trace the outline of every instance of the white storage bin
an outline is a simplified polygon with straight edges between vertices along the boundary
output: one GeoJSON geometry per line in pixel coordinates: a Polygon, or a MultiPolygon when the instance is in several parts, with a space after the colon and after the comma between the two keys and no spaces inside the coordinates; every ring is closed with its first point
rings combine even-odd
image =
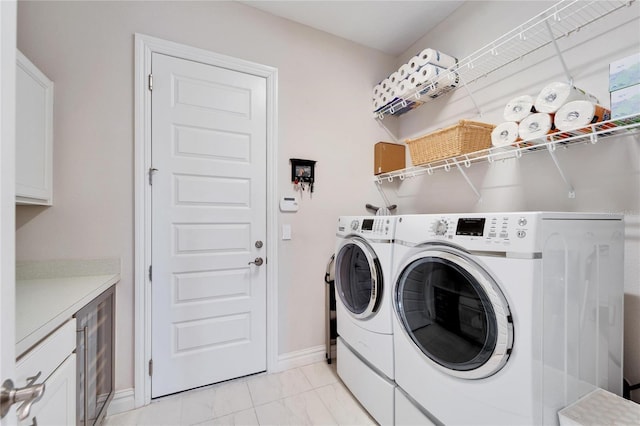
{"type": "Polygon", "coordinates": [[[640,425],[640,404],[628,400],[602,389],[597,389],[583,397],[574,403],[566,407],[558,412],[560,426],[591,426],[614,425],[640,425]]]}

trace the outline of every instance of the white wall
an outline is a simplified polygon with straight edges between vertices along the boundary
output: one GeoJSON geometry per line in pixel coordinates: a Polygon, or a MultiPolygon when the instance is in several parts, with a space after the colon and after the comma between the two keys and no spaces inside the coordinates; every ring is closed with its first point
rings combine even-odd
{"type": "Polygon", "coordinates": [[[297,214],[278,214],[280,223],[292,224],[293,240],[279,242],[279,355],[284,356],[324,344],[324,272],[335,243],[335,219],[341,214],[365,214],[365,203],[379,204],[380,197],[372,182],[373,144],[387,135],[369,116],[370,92],[380,73],[393,69],[395,58],[264,13],[236,2],[28,2],[18,4],[18,48],[55,82],[54,131],[54,203],[52,207],[17,207],[17,260],[30,260],[120,257],[122,262],[122,277],[117,296],[116,390],[133,387],[133,151],[134,33],[138,32],[271,66],[279,69],[279,195],[291,194],[289,157],[317,160],[315,191],[311,200],[306,193],[297,214]]]}
{"type": "MultiPolygon", "coordinates": [[[[640,382],[640,330],[636,326],[640,321],[640,141],[637,136],[611,138],[594,145],[577,145],[557,150],[558,161],[575,189],[576,199],[568,198],[568,190],[547,152],[531,153],[518,160],[499,161],[492,164],[474,165],[466,172],[482,196],[480,201],[456,170],[383,185],[392,202],[397,202],[400,213],[520,211],[531,210],[612,212],[625,214],[626,231],[624,376],[633,384],[640,382]]],[[[551,44],[537,52],[469,86],[483,115],[478,114],[471,99],[464,90],[458,90],[451,96],[438,99],[397,119],[400,139],[412,138],[455,123],[460,119],[471,119],[496,124],[501,123],[504,106],[513,97],[524,94],[536,95],[547,84],[554,81],[566,81],[561,64],[551,44]]],[[[640,4],[635,3],[558,42],[575,85],[597,96],[603,105],[610,106],[608,89],[609,63],[640,51],[640,4]]],[[[466,3],[435,29],[413,45],[397,60],[396,67],[426,47],[432,47],[462,59],[549,7],[554,2],[494,2],[474,1],[466,3]]],[[[640,402],[640,392],[635,392],[634,399],[640,402]]]]}

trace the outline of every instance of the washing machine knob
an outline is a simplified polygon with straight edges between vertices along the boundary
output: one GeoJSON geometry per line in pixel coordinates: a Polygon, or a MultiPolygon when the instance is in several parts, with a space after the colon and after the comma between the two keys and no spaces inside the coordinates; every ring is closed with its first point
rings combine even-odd
{"type": "Polygon", "coordinates": [[[527,219],[523,217],[521,217],[520,219],[519,217],[518,224],[520,226],[525,226],[527,223],[527,219]]]}
{"type": "Polygon", "coordinates": [[[435,225],[434,230],[435,234],[441,236],[445,235],[447,231],[448,227],[446,220],[439,220],[435,225]]]}
{"type": "Polygon", "coordinates": [[[359,223],[358,220],[353,220],[351,223],[351,229],[355,231],[356,229],[357,231],[359,227],[359,223]]]}

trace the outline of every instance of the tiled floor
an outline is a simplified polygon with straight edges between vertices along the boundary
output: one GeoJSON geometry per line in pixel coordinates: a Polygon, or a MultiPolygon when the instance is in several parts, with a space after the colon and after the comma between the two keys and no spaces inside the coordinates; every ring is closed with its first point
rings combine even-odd
{"type": "Polygon", "coordinates": [[[341,382],[335,370],[335,363],[329,366],[325,361],[314,364],[289,370],[280,373],[243,378],[155,400],[146,407],[109,417],[105,421],[105,426],[136,425],[243,425],[375,425],[376,423],[360,405],[341,382]]]}

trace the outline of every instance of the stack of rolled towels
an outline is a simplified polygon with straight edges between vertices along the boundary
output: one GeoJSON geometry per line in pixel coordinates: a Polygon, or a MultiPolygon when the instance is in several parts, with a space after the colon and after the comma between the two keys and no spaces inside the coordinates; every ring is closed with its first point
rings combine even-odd
{"type": "Polygon", "coordinates": [[[446,70],[453,67],[459,62],[455,57],[450,56],[428,47],[416,55],[373,88],[372,105],[374,113],[398,99],[405,98],[414,93],[426,94],[434,98],[448,91],[457,86],[459,78],[456,72],[446,70]],[[421,91],[416,89],[422,87],[421,91]]]}
{"type": "Polygon", "coordinates": [[[554,140],[572,136],[571,132],[576,131],[582,133],[591,132],[590,124],[610,120],[610,110],[600,105],[596,97],[570,84],[561,82],[554,82],[543,88],[536,98],[528,95],[519,96],[509,101],[505,107],[503,116],[506,121],[496,126],[491,135],[492,145],[496,147],[513,146],[518,146],[524,141],[529,145],[548,142],[550,135],[554,135],[554,140]]]}

